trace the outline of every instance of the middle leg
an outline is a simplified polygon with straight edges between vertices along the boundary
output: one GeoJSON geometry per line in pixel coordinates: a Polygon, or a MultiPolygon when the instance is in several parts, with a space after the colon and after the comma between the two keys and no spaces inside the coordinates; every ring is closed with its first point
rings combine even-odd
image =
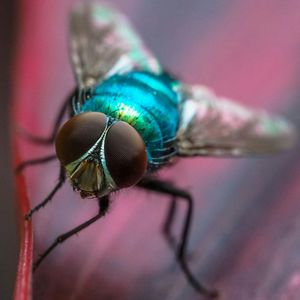
{"type": "Polygon", "coordinates": [[[15,170],[16,174],[17,174],[21,173],[24,169],[30,166],[41,165],[52,161],[56,159],[58,159],[57,158],[56,154],[51,154],[43,157],[32,159],[27,160],[23,161],[18,165],[17,166],[15,170]]]}
{"type": "Polygon", "coordinates": [[[33,208],[25,215],[25,219],[28,220],[30,220],[33,214],[39,210],[51,201],[58,190],[61,188],[65,181],[66,177],[65,172],[63,166],[60,166],[60,169],[58,181],[57,183],[52,190],[48,195],[46,198],[33,208]]]}

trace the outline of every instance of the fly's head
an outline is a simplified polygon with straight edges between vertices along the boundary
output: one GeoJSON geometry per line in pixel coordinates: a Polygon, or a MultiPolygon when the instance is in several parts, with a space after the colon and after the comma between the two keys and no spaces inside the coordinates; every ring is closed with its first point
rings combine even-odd
{"type": "Polygon", "coordinates": [[[138,182],[143,176],[147,167],[147,158],[145,145],[143,140],[137,131],[132,126],[125,122],[111,119],[102,113],[94,112],[88,112],[74,116],[64,124],[58,133],[56,140],[56,150],[57,156],[64,167],[68,178],[75,190],[79,191],[82,198],[91,197],[101,197],[121,188],[132,186],[138,182]]]}

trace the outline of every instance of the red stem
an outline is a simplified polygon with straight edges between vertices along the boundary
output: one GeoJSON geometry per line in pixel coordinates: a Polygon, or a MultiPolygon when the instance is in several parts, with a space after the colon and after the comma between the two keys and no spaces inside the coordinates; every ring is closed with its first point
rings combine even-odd
{"type": "MultiPolygon", "coordinates": [[[[32,288],[31,284],[32,278],[32,262],[33,244],[32,221],[25,221],[24,217],[25,213],[29,210],[29,199],[28,199],[24,176],[20,173],[16,178],[16,184],[17,188],[16,192],[18,211],[20,241],[19,260],[18,264],[16,281],[14,293],[14,300],[32,300],[32,288]]],[[[16,163],[18,164],[20,160],[19,159],[15,149],[15,153],[16,163]]]]}

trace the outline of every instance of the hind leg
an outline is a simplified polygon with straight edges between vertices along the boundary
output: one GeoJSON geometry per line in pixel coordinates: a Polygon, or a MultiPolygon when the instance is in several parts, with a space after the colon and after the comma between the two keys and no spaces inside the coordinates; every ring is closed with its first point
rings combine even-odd
{"type": "Polygon", "coordinates": [[[175,248],[176,244],[175,238],[173,236],[171,231],[173,223],[174,223],[174,219],[176,215],[177,208],[177,204],[176,197],[172,196],[171,199],[170,205],[169,205],[166,217],[164,223],[163,222],[162,232],[170,246],[172,247],[170,248],[175,248]]]}
{"type": "MultiPolygon", "coordinates": [[[[186,213],[180,239],[178,243],[175,248],[176,259],[190,284],[201,294],[207,297],[211,298],[215,298],[218,296],[218,292],[214,290],[208,288],[196,279],[192,273],[187,263],[186,256],[186,252],[190,230],[191,223],[192,219],[193,207],[193,200],[190,194],[184,190],[176,187],[176,186],[168,182],[156,179],[148,178],[139,183],[138,186],[143,188],[147,190],[165,194],[175,197],[175,201],[182,200],[186,203],[187,207],[186,213]]],[[[174,210],[171,205],[171,210],[175,211],[174,210]]],[[[171,215],[175,215],[171,211],[171,215]]],[[[173,217],[168,220],[170,221],[173,217]]]]}

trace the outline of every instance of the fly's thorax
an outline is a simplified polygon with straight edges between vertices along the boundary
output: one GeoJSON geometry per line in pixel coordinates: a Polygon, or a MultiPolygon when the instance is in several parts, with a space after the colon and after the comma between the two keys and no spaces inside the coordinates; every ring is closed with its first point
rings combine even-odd
{"type": "Polygon", "coordinates": [[[148,72],[138,71],[133,71],[124,74],[120,74],[112,76],[95,86],[91,92],[90,97],[81,105],[81,111],[96,111],[101,112],[115,119],[121,120],[129,124],[136,129],[145,142],[148,156],[149,169],[155,168],[163,162],[167,161],[166,156],[171,157],[168,151],[174,146],[170,143],[175,140],[176,134],[179,124],[179,106],[180,98],[177,85],[172,79],[168,78],[162,74],[153,74],[148,72]]]}
{"type": "Polygon", "coordinates": [[[147,167],[147,157],[144,143],[141,137],[132,126],[124,122],[113,119],[101,113],[93,112],[88,112],[72,117],[61,129],[56,140],[56,147],[57,155],[65,169],[68,177],[74,189],[80,192],[82,198],[91,197],[100,197],[108,194],[115,190],[133,185],[142,178],[147,167]]]}

